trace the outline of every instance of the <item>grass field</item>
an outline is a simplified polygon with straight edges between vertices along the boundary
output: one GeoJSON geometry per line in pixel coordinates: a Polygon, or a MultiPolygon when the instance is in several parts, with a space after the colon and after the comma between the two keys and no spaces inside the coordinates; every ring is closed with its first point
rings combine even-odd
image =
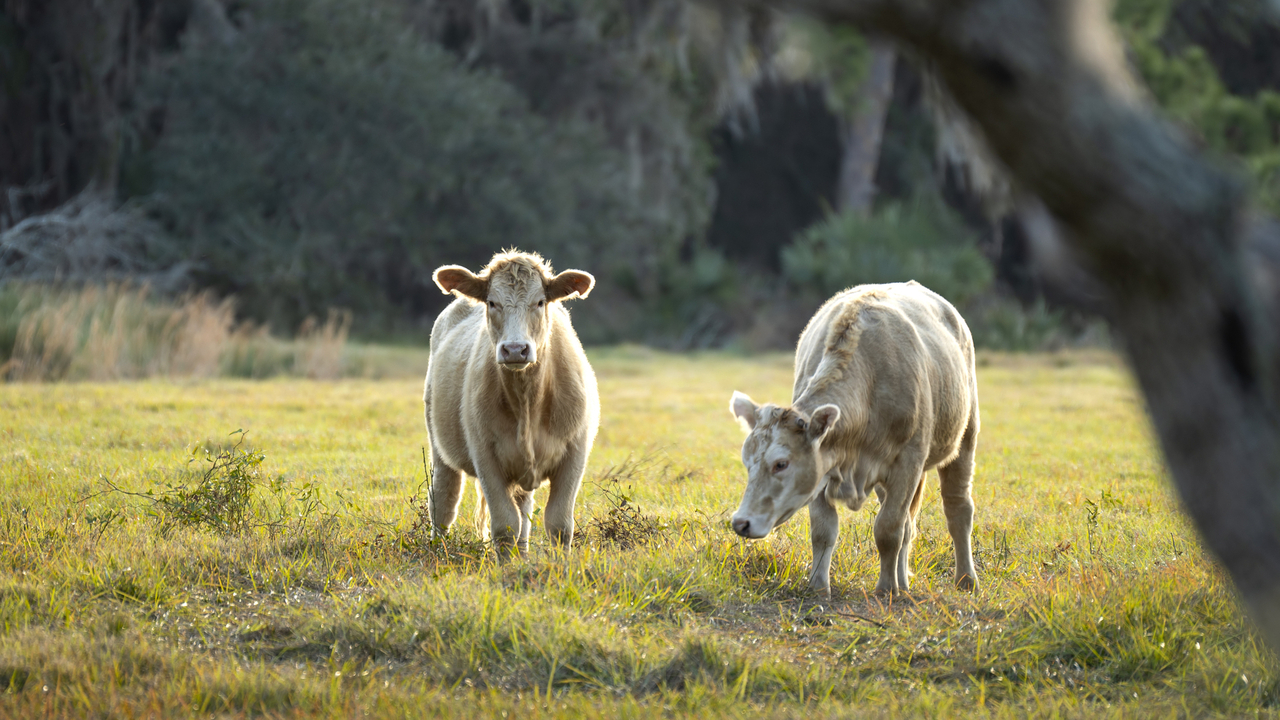
{"type": "Polygon", "coordinates": [[[874,507],[842,515],[842,537],[832,567],[833,598],[822,602],[804,590],[810,547],[803,513],[766,541],[739,541],[726,525],[741,496],[740,431],[726,409],[733,388],[766,402],[790,398],[790,357],[672,356],[634,347],[593,351],[605,414],[577,511],[581,535],[572,553],[556,553],[536,527],[530,558],[499,566],[477,545],[470,492],[449,542],[428,541],[418,524],[424,446],[420,378],[327,382],[297,380],[0,385],[0,717],[284,716],[320,717],[449,715],[639,717],[692,714],[794,716],[1162,717],[1276,715],[1277,665],[1244,618],[1227,580],[1205,555],[1171,493],[1130,377],[1106,355],[988,356],[979,371],[983,423],[975,484],[975,547],[983,588],[973,596],[951,587],[952,558],[933,477],[923,513],[912,594],[889,603],[869,597],[879,567],[870,533],[874,507]],[[253,503],[240,525],[220,532],[181,525],[174,501],[217,453],[231,450],[236,429],[246,430],[245,448],[262,456],[253,503]]]}

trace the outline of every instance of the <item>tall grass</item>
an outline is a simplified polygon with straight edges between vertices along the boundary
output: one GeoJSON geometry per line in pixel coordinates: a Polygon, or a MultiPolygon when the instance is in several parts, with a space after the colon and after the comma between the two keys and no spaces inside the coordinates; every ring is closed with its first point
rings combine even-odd
{"type": "Polygon", "coordinates": [[[350,313],[332,312],[324,323],[308,317],[291,343],[275,338],[264,327],[236,322],[234,298],[219,299],[207,291],[174,299],[155,296],[146,285],[115,284],[75,287],[35,284],[8,283],[0,286],[0,380],[27,382],[74,380],[105,381],[153,377],[204,378],[219,376],[256,377],[292,374],[318,379],[340,378],[344,370],[344,354],[350,326],[350,313]]]}

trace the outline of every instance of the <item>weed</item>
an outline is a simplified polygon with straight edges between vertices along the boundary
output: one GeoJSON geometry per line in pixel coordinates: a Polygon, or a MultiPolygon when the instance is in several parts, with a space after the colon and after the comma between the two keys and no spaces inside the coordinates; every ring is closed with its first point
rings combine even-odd
{"type": "Polygon", "coordinates": [[[597,476],[593,483],[604,500],[605,508],[603,514],[594,514],[583,524],[584,541],[614,545],[624,550],[644,545],[664,536],[668,528],[667,524],[650,515],[645,514],[635,502],[632,483],[642,479],[642,472],[653,467],[654,461],[650,455],[637,459],[630,456],[622,462],[608,467],[597,476]]]}
{"type": "MultiPolygon", "coordinates": [[[[237,535],[257,527],[277,537],[291,522],[298,531],[312,532],[336,515],[323,500],[320,486],[311,480],[294,487],[282,474],[264,480],[261,466],[266,457],[262,452],[244,447],[246,431],[238,429],[227,436],[236,438],[233,443],[217,445],[209,442],[193,445],[187,466],[203,461],[205,466],[192,481],[163,481],[160,485],[141,492],[127,492],[105,477],[100,479],[109,489],[82,498],[81,503],[107,492],[137,497],[146,502],[144,513],[158,521],[162,535],[166,536],[179,527],[200,528],[224,535],[237,535]]],[[[122,510],[109,509],[88,515],[89,524],[97,538],[112,523],[124,519],[122,510]]],[[[335,500],[349,511],[359,510],[352,500],[335,491],[335,500]]]]}
{"type": "Polygon", "coordinates": [[[351,312],[331,309],[327,320],[322,324],[317,322],[315,318],[310,316],[305,319],[298,332],[294,365],[295,372],[302,376],[314,379],[335,379],[341,377],[343,368],[342,359],[347,340],[352,318],[351,312]]]}
{"type": "Polygon", "coordinates": [[[245,434],[242,428],[229,434],[238,438],[232,447],[213,452],[207,447],[194,446],[189,464],[201,459],[208,465],[194,483],[165,482],[162,490],[148,490],[147,494],[155,498],[151,511],[166,530],[174,526],[201,527],[223,534],[232,534],[242,532],[248,524],[255,486],[259,485],[260,467],[265,458],[263,453],[243,448],[245,434]]]}
{"type": "Polygon", "coordinates": [[[487,545],[482,538],[456,526],[448,535],[435,531],[430,515],[431,475],[427,465],[425,449],[422,447],[423,481],[408,501],[412,520],[411,526],[404,530],[379,532],[368,546],[380,552],[402,554],[421,561],[428,561],[438,568],[444,566],[457,567],[478,565],[487,557],[487,545]]]}
{"type": "Polygon", "coordinates": [[[219,354],[228,341],[234,321],[234,302],[216,299],[207,292],[172,301],[152,297],[148,287],[117,284],[79,288],[14,284],[0,288],[0,293],[12,297],[13,315],[0,323],[11,327],[0,329],[0,336],[13,338],[11,347],[3,348],[7,362],[0,366],[0,377],[22,381],[44,381],[68,379],[110,380],[151,376],[206,377],[216,374],[219,354]]]}
{"type": "Polygon", "coordinates": [[[1086,497],[1083,501],[1085,506],[1088,543],[1091,554],[1095,548],[1095,536],[1098,532],[1100,515],[1103,509],[1118,509],[1124,506],[1123,500],[1114,497],[1108,489],[1102,489],[1098,502],[1086,497]]]}

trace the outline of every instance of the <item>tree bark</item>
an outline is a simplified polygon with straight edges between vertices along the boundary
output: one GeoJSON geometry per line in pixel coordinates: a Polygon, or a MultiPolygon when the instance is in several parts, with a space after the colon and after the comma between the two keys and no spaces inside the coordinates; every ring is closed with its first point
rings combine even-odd
{"type": "Polygon", "coordinates": [[[845,122],[837,204],[839,210],[863,214],[870,211],[877,190],[875,180],[885,120],[892,97],[894,80],[894,68],[897,56],[894,44],[881,40],[875,40],[870,43],[870,60],[867,77],[860,85],[854,113],[845,122]]]}
{"type": "Polygon", "coordinates": [[[1039,197],[1057,221],[1071,256],[1104,288],[1107,313],[1143,391],[1177,489],[1205,541],[1227,569],[1271,646],[1280,648],[1280,418],[1276,408],[1280,374],[1275,333],[1280,324],[1280,225],[1252,216],[1242,181],[1205,158],[1182,133],[1150,106],[1128,74],[1102,4],[1080,0],[779,0],[779,4],[890,36],[929,62],[958,104],[971,117],[1021,188],[1039,197]]]}

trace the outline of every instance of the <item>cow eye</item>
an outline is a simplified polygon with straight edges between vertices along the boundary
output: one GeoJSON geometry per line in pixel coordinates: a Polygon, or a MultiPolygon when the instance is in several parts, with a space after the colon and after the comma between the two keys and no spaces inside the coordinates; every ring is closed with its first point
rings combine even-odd
{"type": "Polygon", "coordinates": [[[545,304],[545,300],[539,300],[536,306],[538,308],[543,308],[545,304]]]}
{"type": "Polygon", "coordinates": [[[492,310],[496,310],[497,308],[497,304],[493,301],[488,301],[488,307],[492,310]]]}
{"type": "Polygon", "coordinates": [[[787,468],[789,464],[787,460],[779,460],[774,463],[773,468],[773,473],[779,473],[783,471],[787,468]]]}

